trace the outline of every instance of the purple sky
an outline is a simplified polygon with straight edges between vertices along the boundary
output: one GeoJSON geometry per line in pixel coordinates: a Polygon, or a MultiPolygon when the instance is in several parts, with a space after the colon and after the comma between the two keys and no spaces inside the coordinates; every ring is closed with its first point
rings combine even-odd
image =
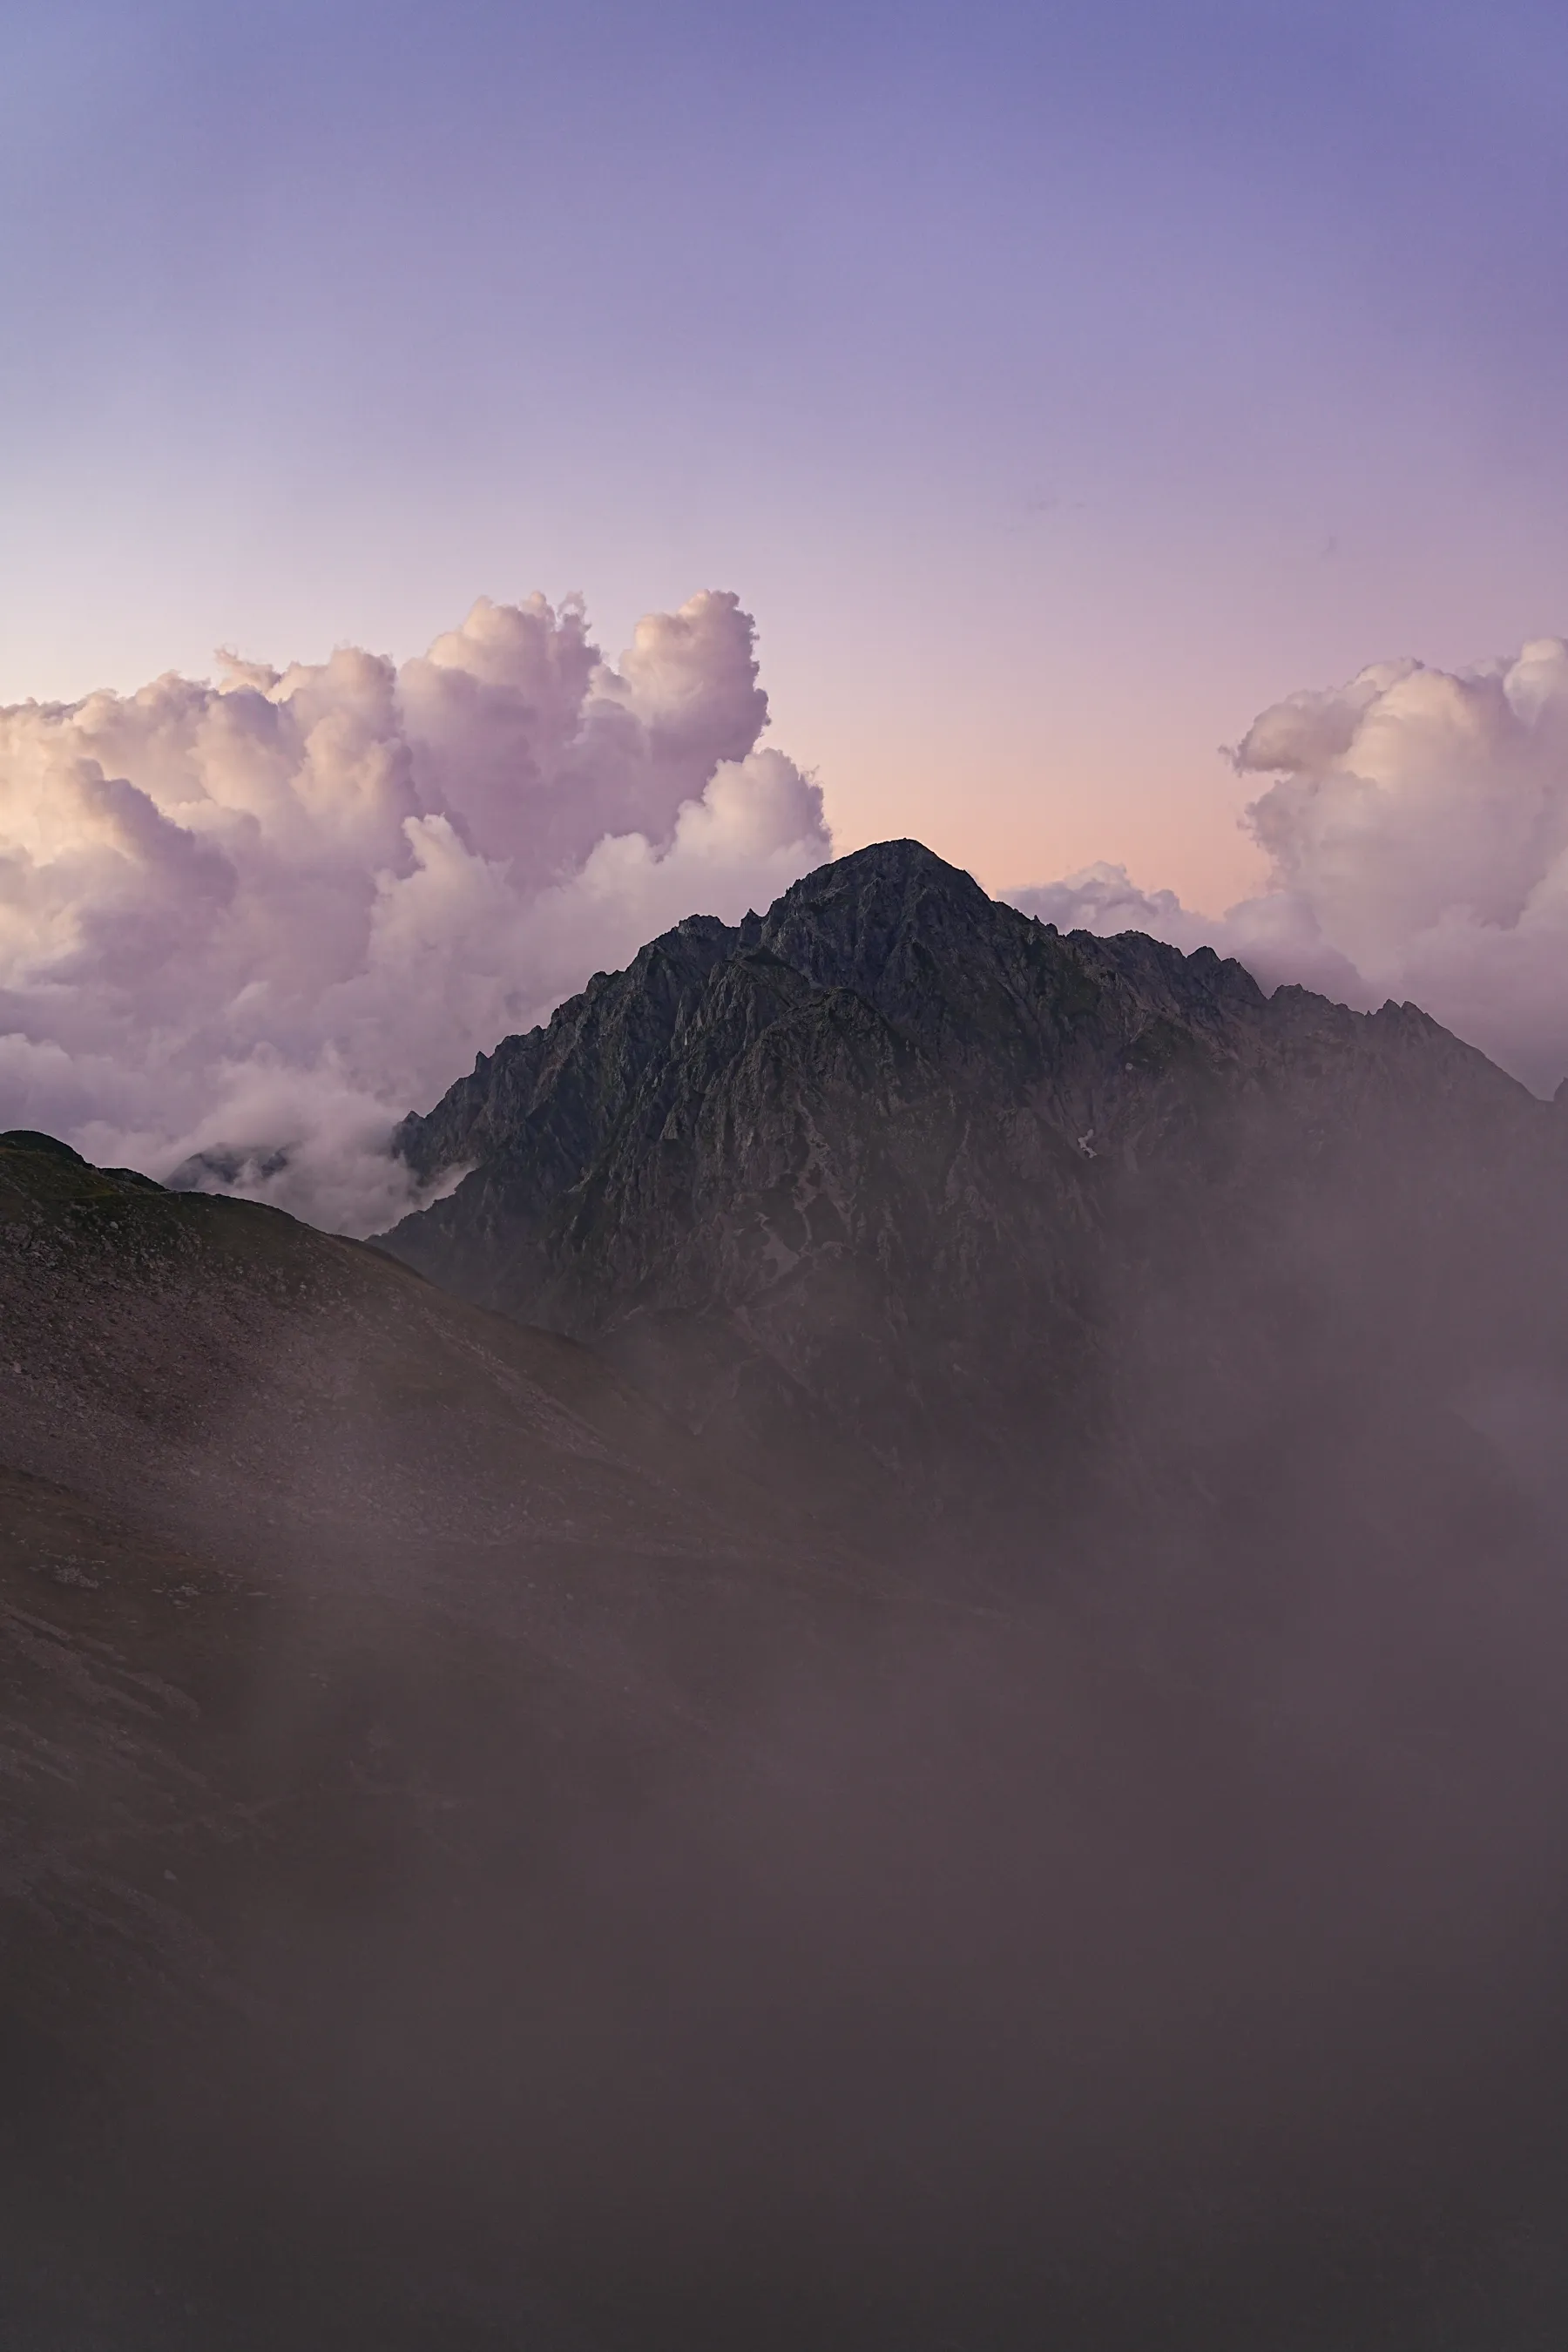
{"type": "Polygon", "coordinates": [[[612,650],[641,611],[730,586],[756,614],[777,740],[819,772],[841,843],[911,829],[999,885],[1109,856],[1210,905],[1251,877],[1236,780],[1214,755],[1268,701],[1402,652],[1453,666],[1565,625],[1564,111],[1568,16],[1520,0],[939,8],[276,5],[229,11],[159,0],[60,0],[9,19],[4,203],[6,578],[0,614],[0,695],[72,695],[178,667],[204,673],[219,641],[280,661],[347,639],[407,654],[482,593],[583,590],[612,650]]]}

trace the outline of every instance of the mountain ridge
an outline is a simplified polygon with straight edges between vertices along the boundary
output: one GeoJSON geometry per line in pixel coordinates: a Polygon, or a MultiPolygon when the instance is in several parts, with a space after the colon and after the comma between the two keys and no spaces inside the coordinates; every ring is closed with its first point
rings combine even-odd
{"type": "Polygon", "coordinates": [[[1163,1281],[1184,1250],[1224,1259],[1267,1249],[1269,1208],[1298,1223],[1326,1198],[1398,1223],[1389,1188],[1478,1191],[1563,1163],[1560,1116],[1413,1005],[1359,1014],[1297,987],[1265,995],[1239,963],[1129,935],[1063,934],[1000,903],[919,844],[897,841],[828,864],[734,927],[694,916],[648,944],[621,974],[599,974],[542,1028],[501,1042],[427,1114],[404,1121],[397,1147],[422,1183],[462,1174],[447,1194],[381,1237],[383,1245],[465,1297],[585,1339],[703,1425],[766,1449],[769,1416],[798,1431],[789,1459],[852,1436],[897,1480],[1009,1475],[1006,1460],[1052,1429],[1068,1450],[1083,1442],[1122,1369],[1101,1343],[1106,1298],[1144,1260],[1163,1281]]]}

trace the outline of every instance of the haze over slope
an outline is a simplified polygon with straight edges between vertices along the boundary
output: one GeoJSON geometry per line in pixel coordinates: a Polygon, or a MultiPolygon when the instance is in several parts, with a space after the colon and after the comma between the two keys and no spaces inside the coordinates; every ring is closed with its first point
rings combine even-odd
{"type": "Polygon", "coordinates": [[[740,927],[693,918],[481,1066],[403,1136],[419,1178],[473,1171],[393,1239],[471,1297],[251,1203],[168,1194],[25,1136],[0,1144],[0,1303],[8,1366],[0,1503],[12,2068],[1,2140],[0,2313],[26,2352],[273,2352],[280,2340],[338,2347],[992,2347],[1125,2352],[1545,2352],[1568,2323],[1557,2217],[1568,2166],[1560,1859],[1567,1822],[1563,1118],[1408,1006],[1365,1017],[1142,940],[1057,936],[909,843],[823,867],[740,927]]]}
{"type": "Polygon", "coordinates": [[[440,2209],[468,2201],[508,2134],[512,2162],[571,2170],[559,2118],[513,2131],[506,2100],[521,2094],[505,2074],[511,2001],[537,1998],[551,2038],[574,1980],[606,2034],[626,2032],[614,1987],[596,1987],[618,1901],[596,1882],[640,1811],[725,1744],[795,1644],[803,1621],[858,1586],[836,1554],[573,1344],[449,1299],[364,1245],[312,1232],[277,1210],[173,1193],[41,1136],[0,1136],[0,1839],[8,2091],[0,2120],[0,2326],[9,2345],[138,2347],[489,2342],[543,2314],[541,2342],[584,2340],[526,2273],[538,2247],[440,2209]],[[483,2074],[499,2062],[509,2086],[498,2104],[477,2080],[459,2095],[442,2068],[483,2074]],[[447,2101],[468,2096],[473,2144],[447,2145],[447,2101]]]}

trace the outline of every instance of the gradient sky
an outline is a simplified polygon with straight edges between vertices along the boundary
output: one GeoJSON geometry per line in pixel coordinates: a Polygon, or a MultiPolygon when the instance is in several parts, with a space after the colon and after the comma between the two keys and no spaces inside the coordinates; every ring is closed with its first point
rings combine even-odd
{"type": "Polygon", "coordinates": [[[1234,821],[1247,793],[1216,753],[1269,701],[1403,652],[1454,667],[1568,627],[1568,13],[1521,0],[1018,7],[368,5],[57,4],[6,12],[0,378],[6,561],[0,599],[0,695],[60,697],[209,664],[216,643],[281,661],[349,639],[403,656],[458,618],[473,597],[582,588],[609,652],[642,611],[724,585],[756,613],[777,742],[819,772],[841,846],[907,830],[1000,887],[1108,856],[1206,907],[1239,894],[1260,866],[1234,821]]]}

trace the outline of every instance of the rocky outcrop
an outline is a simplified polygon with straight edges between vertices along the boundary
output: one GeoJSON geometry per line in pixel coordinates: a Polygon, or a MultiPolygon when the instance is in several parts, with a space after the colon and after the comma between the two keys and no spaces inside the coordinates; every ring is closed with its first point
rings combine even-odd
{"type": "Polygon", "coordinates": [[[1531,1191],[1554,1181],[1562,1151],[1556,1114],[1411,1005],[1362,1016],[1297,988],[1265,996],[1240,965],[1140,937],[1066,936],[1005,906],[914,842],[892,842],[825,866],[737,927],[693,917],[562,1008],[546,1027],[500,1044],[426,1116],[405,1122],[398,1147],[423,1181],[467,1170],[448,1196],[399,1225],[384,1244],[460,1295],[587,1339],[676,1402],[687,1417],[800,1467],[851,1443],[901,1485],[911,1477],[967,1500],[1002,1482],[1043,1493],[1106,1436],[1151,1450],[1150,1361],[1164,1402],[1225,1360],[1365,1345],[1377,1330],[1377,1295],[1407,1277],[1429,1311],[1436,1286],[1410,1250],[1495,1261],[1531,1191]]]}

